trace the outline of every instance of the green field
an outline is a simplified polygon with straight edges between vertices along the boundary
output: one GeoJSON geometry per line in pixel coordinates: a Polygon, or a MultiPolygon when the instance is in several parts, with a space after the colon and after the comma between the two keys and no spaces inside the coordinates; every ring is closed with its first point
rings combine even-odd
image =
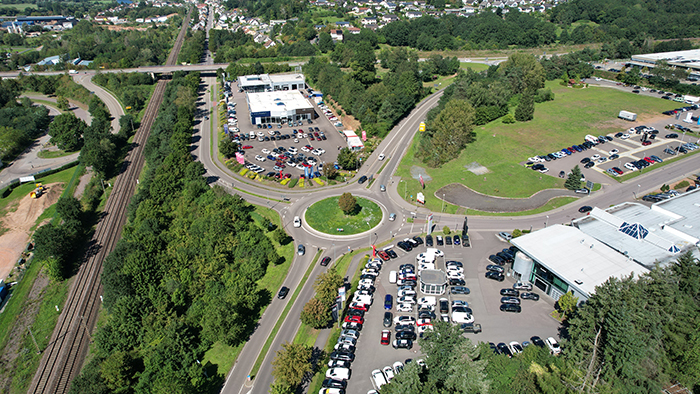
{"type": "MultiPolygon", "coordinates": [[[[489,195],[519,198],[528,197],[538,191],[549,188],[562,188],[565,180],[530,170],[519,164],[531,156],[551,152],[582,141],[585,135],[591,133],[597,135],[620,131],[627,128],[623,122],[617,120],[617,114],[623,109],[637,113],[640,123],[674,107],[678,104],[656,98],[631,94],[614,89],[593,87],[585,89],[573,89],[561,86],[556,80],[545,83],[555,94],[555,101],[536,104],[534,120],[525,123],[503,124],[500,119],[475,129],[476,141],[465,148],[457,158],[439,168],[430,168],[412,155],[419,137],[417,134],[396,174],[407,180],[406,194],[415,196],[420,189],[419,181],[412,177],[410,171],[412,166],[422,167],[432,179],[425,184],[426,207],[439,212],[442,202],[433,196],[436,190],[445,185],[456,182],[464,184],[474,190],[489,195]],[[477,175],[467,170],[465,166],[475,162],[490,170],[486,175],[477,175]]],[[[459,207],[447,207],[446,212],[455,213],[459,207]]],[[[399,185],[399,193],[404,194],[404,185],[399,185]]]]}
{"type": "Polygon", "coordinates": [[[21,3],[17,4],[0,4],[0,8],[6,8],[4,9],[10,8],[14,8],[21,12],[24,12],[27,8],[31,7],[36,8],[36,4],[24,3],[21,3]]]}
{"type": "Polygon", "coordinates": [[[318,231],[329,234],[351,235],[363,232],[375,227],[382,220],[382,212],[379,206],[375,203],[367,199],[356,197],[358,204],[361,208],[360,212],[355,215],[345,215],[339,207],[338,202],[339,196],[325,199],[315,203],[307,209],[305,216],[306,223],[313,228],[318,231]],[[340,233],[338,229],[344,229],[340,233]]]}

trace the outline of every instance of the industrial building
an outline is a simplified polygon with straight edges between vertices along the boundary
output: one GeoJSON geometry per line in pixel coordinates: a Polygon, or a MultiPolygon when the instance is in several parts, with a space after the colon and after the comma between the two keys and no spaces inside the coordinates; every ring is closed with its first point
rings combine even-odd
{"type": "Polygon", "coordinates": [[[654,204],[650,207],[634,202],[627,202],[604,209],[594,208],[588,215],[572,221],[572,226],[554,225],[511,240],[512,244],[519,248],[513,266],[514,278],[528,281],[556,300],[566,292],[572,291],[579,300],[584,300],[594,293],[596,287],[611,277],[639,276],[658,265],[663,266],[673,263],[684,252],[691,251],[696,257],[700,257],[700,188],[654,204]]]}
{"type": "Polygon", "coordinates": [[[291,74],[266,74],[239,76],[237,82],[239,89],[245,92],[262,92],[285,91],[301,90],[306,88],[305,79],[304,75],[299,73],[293,73],[291,74]]]}
{"type": "Polygon", "coordinates": [[[691,50],[669,52],[633,55],[629,64],[629,65],[642,67],[653,68],[659,60],[663,60],[667,62],[670,67],[678,67],[688,69],[692,76],[696,76],[700,77],[700,49],[695,49],[691,50]]]}
{"type": "Polygon", "coordinates": [[[255,93],[246,93],[246,100],[252,124],[285,123],[289,121],[312,119],[316,117],[313,105],[297,90],[279,91],[255,93]]]}

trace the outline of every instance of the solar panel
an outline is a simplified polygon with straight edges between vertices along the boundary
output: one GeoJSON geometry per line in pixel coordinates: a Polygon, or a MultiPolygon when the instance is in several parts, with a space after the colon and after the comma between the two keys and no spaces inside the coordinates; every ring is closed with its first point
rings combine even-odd
{"type": "Polygon", "coordinates": [[[618,231],[622,232],[636,239],[643,239],[648,235],[649,231],[640,224],[638,223],[632,223],[624,222],[619,227],[618,231]]]}

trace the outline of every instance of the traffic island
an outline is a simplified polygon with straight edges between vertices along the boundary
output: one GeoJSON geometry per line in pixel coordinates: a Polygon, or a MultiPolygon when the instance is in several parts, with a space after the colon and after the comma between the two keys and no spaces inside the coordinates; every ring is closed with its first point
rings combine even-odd
{"type": "Polygon", "coordinates": [[[305,217],[305,223],[310,227],[319,232],[332,235],[353,235],[368,231],[376,226],[381,222],[383,215],[382,210],[378,204],[368,199],[360,197],[355,197],[356,201],[356,209],[347,214],[342,210],[339,204],[340,196],[334,196],[317,202],[312,205],[306,210],[305,217]]]}

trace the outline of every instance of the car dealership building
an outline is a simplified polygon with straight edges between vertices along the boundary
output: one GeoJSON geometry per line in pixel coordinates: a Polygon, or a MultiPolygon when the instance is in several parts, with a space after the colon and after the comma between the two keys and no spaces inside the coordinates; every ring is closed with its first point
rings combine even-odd
{"type": "Polygon", "coordinates": [[[279,91],[255,93],[246,93],[246,101],[250,115],[251,124],[280,123],[286,123],[290,121],[313,119],[315,118],[315,111],[313,105],[297,90],[279,91]]]}

